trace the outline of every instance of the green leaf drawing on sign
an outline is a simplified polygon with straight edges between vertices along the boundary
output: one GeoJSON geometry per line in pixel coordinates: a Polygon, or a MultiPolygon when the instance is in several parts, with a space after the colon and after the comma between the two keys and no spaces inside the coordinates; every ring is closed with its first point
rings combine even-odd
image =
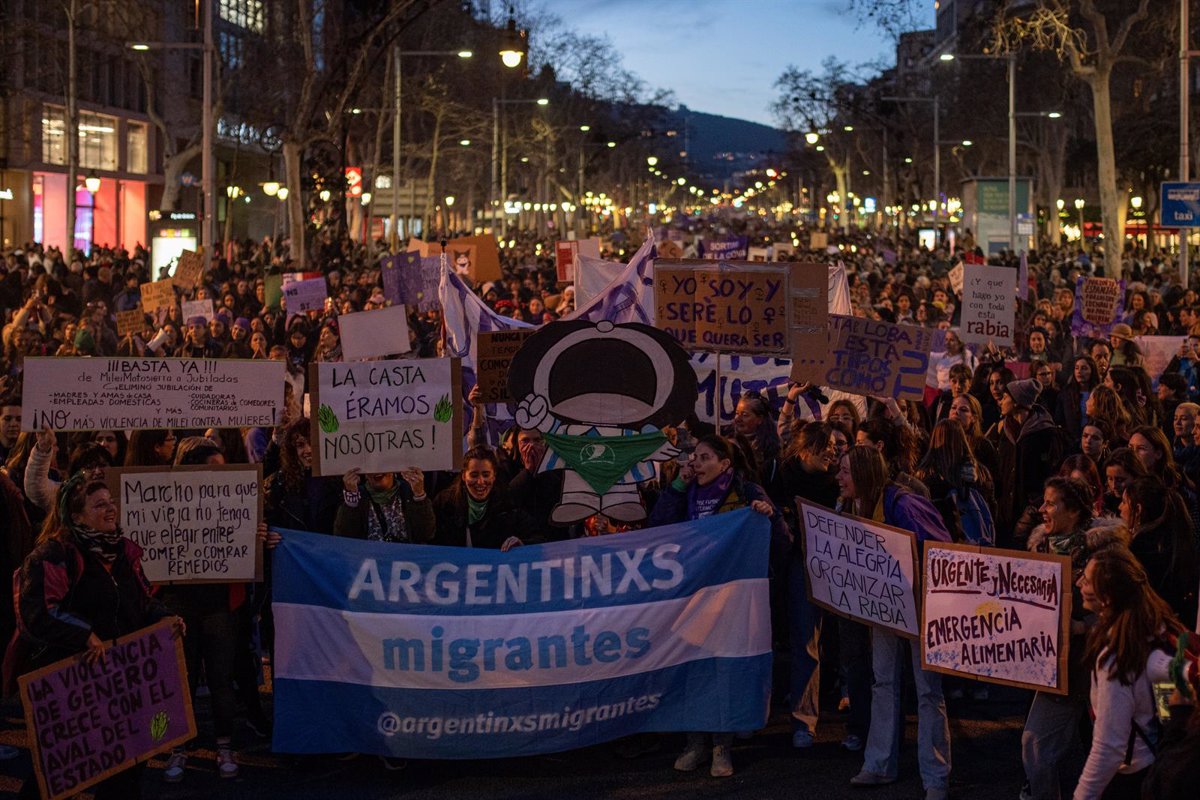
{"type": "Polygon", "coordinates": [[[318,420],[320,428],[323,432],[328,434],[336,432],[339,428],[340,423],[336,415],[330,407],[325,404],[321,404],[318,413],[318,420]]]}
{"type": "Polygon", "coordinates": [[[434,415],[434,419],[438,422],[444,423],[450,421],[453,413],[453,409],[449,399],[449,395],[445,395],[435,404],[434,415]]]}
{"type": "Polygon", "coordinates": [[[164,712],[160,711],[152,718],[151,725],[151,736],[156,742],[162,740],[166,734],[169,720],[168,715],[164,712]]]}

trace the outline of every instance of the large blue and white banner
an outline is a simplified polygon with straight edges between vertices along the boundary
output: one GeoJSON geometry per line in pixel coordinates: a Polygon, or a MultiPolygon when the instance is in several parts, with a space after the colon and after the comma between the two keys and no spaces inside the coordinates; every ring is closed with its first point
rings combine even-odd
{"type": "Polygon", "coordinates": [[[738,731],[759,729],[767,717],[771,670],[771,639],[767,578],[769,525],[766,517],[747,510],[636,532],[497,551],[433,546],[384,544],[286,530],[275,554],[273,605],[276,631],[274,751],[294,753],[356,752],[423,758],[495,758],[564,751],[644,731],[738,731]]]}

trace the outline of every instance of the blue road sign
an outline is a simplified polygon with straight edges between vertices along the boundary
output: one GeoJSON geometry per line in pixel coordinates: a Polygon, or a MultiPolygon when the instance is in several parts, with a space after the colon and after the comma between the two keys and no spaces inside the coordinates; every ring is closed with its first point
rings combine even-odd
{"type": "Polygon", "coordinates": [[[1200,228],[1200,182],[1166,182],[1161,185],[1161,225],[1168,227],[1200,228]]]}

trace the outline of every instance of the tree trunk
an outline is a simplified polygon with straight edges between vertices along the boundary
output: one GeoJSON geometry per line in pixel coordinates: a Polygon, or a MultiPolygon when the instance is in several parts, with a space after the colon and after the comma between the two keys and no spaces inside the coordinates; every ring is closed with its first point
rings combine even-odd
{"type": "Polygon", "coordinates": [[[198,144],[164,159],[163,167],[164,171],[164,187],[159,206],[160,211],[173,211],[178,210],[179,197],[181,192],[181,177],[187,165],[201,150],[198,144]]]}
{"type": "Polygon", "coordinates": [[[65,129],[64,134],[67,141],[66,219],[67,225],[66,235],[67,239],[63,252],[68,264],[72,262],[75,242],[76,213],[76,192],[79,152],[77,64],[76,51],[76,34],[78,6],[76,0],[71,0],[67,13],[68,29],[68,78],[65,129]]]}
{"type": "Polygon", "coordinates": [[[296,271],[306,271],[308,257],[305,237],[306,229],[301,181],[301,165],[303,146],[299,142],[288,140],[282,146],[287,186],[289,191],[286,201],[287,214],[290,237],[290,254],[295,263],[294,267],[296,271]]]}
{"type": "Polygon", "coordinates": [[[426,181],[426,202],[423,215],[422,232],[430,231],[436,235],[438,231],[431,231],[431,227],[436,225],[434,218],[436,175],[438,164],[440,137],[444,116],[444,106],[439,106],[435,114],[435,123],[431,143],[431,155],[429,168],[426,181]]]}
{"type": "Polygon", "coordinates": [[[1111,109],[1110,83],[1111,67],[1099,67],[1088,77],[1087,82],[1092,91],[1094,109],[1093,113],[1097,148],[1098,170],[1098,186],[1104,235],[1104,260],[1105,274],[1110,277],[1121,278],[1121,257],[1123,246],[1123,199],[1117,185],[1111,109]]]}
{"type": "Polygon", "coordinates": [[[849,217],[850,199],[848,196],[848,187],[847,183],[848,173],[848,164],[839,163],[835,163],[831,161],[830,165],[835,178],[837,191],[842,209],[841,218],[841,226],[844,232],[849,230],[849,217]]]}

